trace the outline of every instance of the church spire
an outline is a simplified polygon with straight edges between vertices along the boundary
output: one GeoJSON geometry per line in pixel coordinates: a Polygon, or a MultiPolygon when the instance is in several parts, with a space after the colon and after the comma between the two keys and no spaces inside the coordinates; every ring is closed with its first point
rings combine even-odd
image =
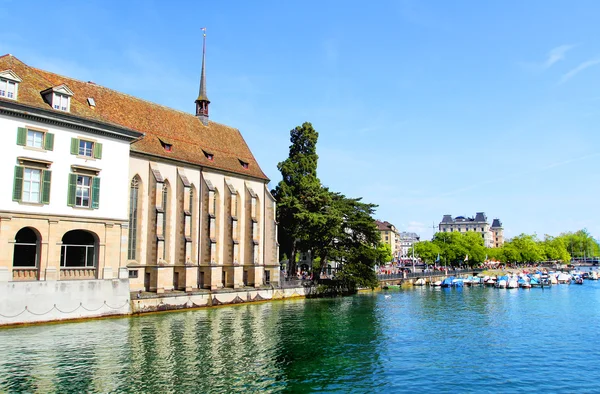
{"type": "Polygon", "coordinates": [[[206,41],[206,28],[202,28],[203,34],[203,47],[202,62],[201,77],[200,82],[199,95],[195,102],[196,104],[196,115],[202,122],[205,126],[208,125],[208,108],[210,101],[207,96],[206,89],[205,63],[206,41]]]}

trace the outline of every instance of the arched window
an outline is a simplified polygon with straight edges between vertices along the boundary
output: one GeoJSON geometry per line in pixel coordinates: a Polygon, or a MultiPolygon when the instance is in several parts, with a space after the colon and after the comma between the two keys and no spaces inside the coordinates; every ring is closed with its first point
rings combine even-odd
{"type": "Polygon", "coordinates": [[[137,177],[134,177],[131,182],[130,189],[129,216],[129,224],[128,257],[129,260],[135,260],[136,258],[137,239],[138,217],[138,205],[139,187],[139,183],[137,177]]]}
{"type": "Polygon", "coordinates": [[[96,242],[93,234],[89,232],[81,230],[73,230],[66,233],[62,238],[61,257],[60,264],[61,268],[71,268],[75,267],[82,268],[94,268],[96,265],[96,242]]]}
{"type": "Polygon", "coordinates": [[[37,235],[34,230],[28,227],[25,227],[18,231],[15,237],[13,264],[14,267],[25,267],[32,268],[37,267],[38,259],[38,248],[39,240],[37,235]]]}
{"type": "Polygon", "coordinates": [[[167,213],[168,201],[168,186],[165,182],[165,184],[163,184],[162,197],[163,221],[162,225],[164,237],[164,241],[163,254],[162,259],[166,261],[167,239],[167,219],[168,211],[167,213]]]}
{"type": "Polygon", "coordinates": [[[190,229],[190,234],[193,234],[193,213],[194,213],[193,209],[194,203],[193,205],[194,193],[193,188],[190,188],[189,197],[189,204],[188,208],[190,219],[190,224],[189,231],[190,229]]]}

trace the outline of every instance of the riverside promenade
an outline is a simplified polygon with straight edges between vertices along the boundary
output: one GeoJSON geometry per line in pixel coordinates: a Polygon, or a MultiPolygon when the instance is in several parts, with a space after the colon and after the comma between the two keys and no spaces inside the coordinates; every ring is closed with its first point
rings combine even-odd
{"type": "Polygon", "coordinates": [[[417,279],[423,278],[427,284],[431,283],[449,276],[462,277],[474,276],[485,270],[482,269],[457,269],[455,270],[440,271],[434,270],[428,270],[425,272],[414,272],[390,274],[378,274],[377,278],[381,286],[390,285],[412,284],[417,279]]]}

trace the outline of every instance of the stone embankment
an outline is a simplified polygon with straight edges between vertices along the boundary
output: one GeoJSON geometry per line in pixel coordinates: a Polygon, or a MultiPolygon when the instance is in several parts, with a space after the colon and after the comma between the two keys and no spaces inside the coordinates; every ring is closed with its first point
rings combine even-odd
{"type": "Polygon", "coordinates": [[[189,309],[209,307],[223,305],[231,305],[255,302],[285,299],[300,297],[305,297],[305,288],[301,287],[297,288],[273,288],[257,289],[253,288],[241,289],[226,289],[214,291],[207,291],[201,290],[193,292],[173,292],[157,295],[154,293],[132,293],[131,308],[132,314],[138,314],[163,311],[189,309]]]}
{"type": "Polygon", "coordinates": [[[131,293],[125,270],[119,279],[97,280],[61,281],[0,282],[0,326],[10,326],[51,322],[90,319],[113,316],[125,316],[164,311],[179,310],[248,303],[302,297],[306,296],[304,287],[280,288],[269,287],[236,289],[223,289],[214,291],[198,290],[190,292],[176,291],[161,294],[151,293],[131,293]]]}

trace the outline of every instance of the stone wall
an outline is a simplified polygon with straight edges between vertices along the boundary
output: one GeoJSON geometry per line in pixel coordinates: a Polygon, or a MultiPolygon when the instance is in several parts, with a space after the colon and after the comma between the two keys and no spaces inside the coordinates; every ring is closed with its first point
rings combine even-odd
{"type": "Polygon", "coordinates": [[[63,281],[38,281],[14,282],[0,281],[0,325],[7,325],[44,322],[73,319],[90,318],[113,315],[127,315],[131,313],[129,282],[126,278],[126,270],[123,270],[124,279],[63,281]]]}
{"type": "Polygon", "coordinates": [[[173,295],[148,298],[136,299],[132,300],[132,314],[150,312],[208,307],[220,305],[235,304],[239,304],[251,302],[266,301],[301,297],[305,297],[304,288],[289,288],[285,289],[264,289],[248,290],[225,292],[220,292],[173,295]]]}

